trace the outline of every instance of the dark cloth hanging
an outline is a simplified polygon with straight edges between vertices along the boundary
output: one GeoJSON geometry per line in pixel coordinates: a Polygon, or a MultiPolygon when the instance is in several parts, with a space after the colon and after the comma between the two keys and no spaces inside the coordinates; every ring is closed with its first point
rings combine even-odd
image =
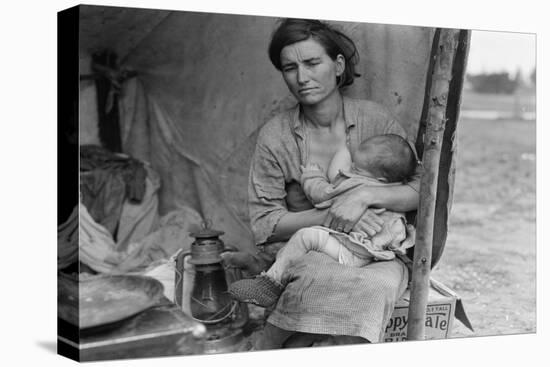
{"type": "Polygon", "coordinates": [[[116,232],[122,209],[123,204],[126,199],[133,203],[140,203],[143,199],[146,189],[146,179],[147,173],[143,163],[133,158],[112,153],[102,147],[91,145],[85,145],[80,147],[80,186],[82,198],[82,202],[88,210],[94,221],[102,225],[116,238],[116,232]]]}
{"type": "Polygon", "coordinates": [[[98,123],[99,137],[102,145],[111,151],[118,152],[122,152],[118,104],[118,94],[120,86],[113,73],[118,69],[117,57],[114,52],[106,50],[92,55],[92,68],[97,74],[95,81],[97,93],[98,119],[98,123]]]}

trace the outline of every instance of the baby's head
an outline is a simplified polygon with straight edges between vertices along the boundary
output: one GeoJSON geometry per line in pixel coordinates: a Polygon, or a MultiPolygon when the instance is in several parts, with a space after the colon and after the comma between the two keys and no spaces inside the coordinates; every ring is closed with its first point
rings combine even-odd
{"type": "Polygon", "coordinates": [[[355,168],[359,174],[364,174],[390,183],[395,182],[403,182],[412,176],[415,171],[417,162],[415,154],[407,141],[399,135],[393,134],[385,134],[371,137],[363,141],[359,146],[353,156],[353,161],[355,168]]]}

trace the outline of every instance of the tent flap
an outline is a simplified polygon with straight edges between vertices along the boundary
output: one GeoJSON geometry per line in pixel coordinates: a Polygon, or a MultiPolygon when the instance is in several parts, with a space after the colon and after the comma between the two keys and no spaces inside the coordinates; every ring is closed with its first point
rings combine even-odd
{"type": "MultiPolygon", "coordinates": [[[[213,222],[214,227],[226,232],[223,238],[226,243],[245,251],[255,251],[250,233],[246,200],[249,164],[258,130],[270,117],[295,103],[278,72],[271,64],[266,53],[270,37],[278,21],[271,17],[132,9],[122,15],[120,8],[81,6],[82,27],[87,29],[81,33],[82,58],[87,57],[86,51],[103,46],[115,50],[123,62],[121,67],[137,71],[138,76],[125,82],[120,97],[121,125],[124,152],[150,163],[161,177],[159,209],[161,215],[182,206],[189,206],[213,222]],[[110,26],[115,19],[124,20],[125,28],[110,26]],[[131,40],[131,46],[126,45],[122,40],[131,40]]],[[[344,92],[351,97],[370,99],[385,105],[404,126],[411,140],[415,140],[422,108],[428,63],[434,28],[343,22],[333,22],[356,42],[360,58],[357,71],[362,75],[344,92]]],[[[81,99],[81,104],[92,104],[96,101],[81,99]]]]}

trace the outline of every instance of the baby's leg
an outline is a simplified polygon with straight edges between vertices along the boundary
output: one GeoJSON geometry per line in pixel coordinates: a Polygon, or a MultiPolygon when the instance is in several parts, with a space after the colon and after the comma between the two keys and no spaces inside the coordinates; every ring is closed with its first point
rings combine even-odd
{"type": "Polygon", "coordinates": [[[340,243],[326,231],[321,228],[312,228],[305,228],[301,229],[294,234],[283,248],[278,252],[276,261],[267,272],[268,276],[282,283],[282,275],[291,263],[307,253],[311,251],[321,252],[326,254],[338,262],[338,256],[340,243]]]}
{"type": "Polygon", "coordinates": [[[278,300],[288,279],[283,279],[283,275],[288,266],[294,261],[310,251],[316,251],[326,253],[334,259],[338,261],[338,250],[340,246],[337,240],[331,237],[327,231],[319,228],[306,228],[298,231],[278,253],[276,261],[267,272],[253,279],[243,279],[235,282],[230,285],[228,291],[235,298],[243,302],[253,303],[262,307],[270,307],[278,300]]]}

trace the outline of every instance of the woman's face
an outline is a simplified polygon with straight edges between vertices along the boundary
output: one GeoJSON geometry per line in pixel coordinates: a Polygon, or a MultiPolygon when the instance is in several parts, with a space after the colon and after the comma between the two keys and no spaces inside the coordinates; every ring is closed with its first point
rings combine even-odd
{"type": "Polygon", "coordinates": [[[338,91],[336,77],[341,75],[344,71],[345,63],[344,56],[338,55],[335,61],[327,54],[323,46],[315,40],[311,38],[284,47],[281,51],[281,68],[284,79],[290,91],[298,100],[302,105],[314,105],[323,101],[329,96],[338,91]]]}

